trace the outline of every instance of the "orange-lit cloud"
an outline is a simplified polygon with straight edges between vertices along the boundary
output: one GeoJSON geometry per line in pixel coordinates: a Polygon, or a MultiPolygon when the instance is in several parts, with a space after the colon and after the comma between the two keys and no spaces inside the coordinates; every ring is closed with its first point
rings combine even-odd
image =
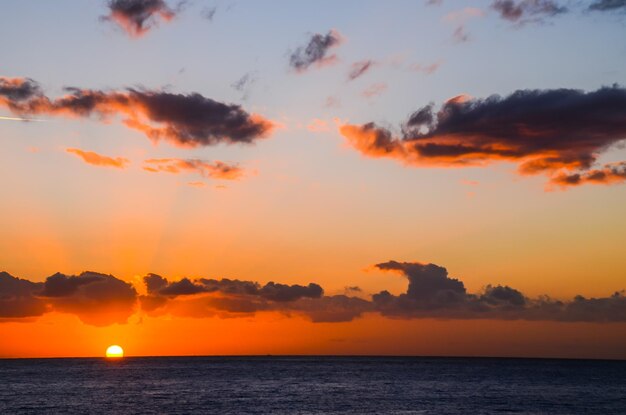
{"type": "Polygon", "coordinates": [[[176,16],[176,11],[172,9],[162,0],[109,0],[108,5],[110,13],[101,19],[117,23],[130,37],[139,37],[143,35],[158,24],[159,19],[166,22],[171,20],[176,16]]]}
{"type": "Polygon", "coordinates": [[[542,173],[561,181],[584,183],[614,183],[620,181],[621,165],[614,165],[606,171],[591,170],[599,154],[612,145],[626,138],[626,89],[615,86],[591,92],[564,89],[554,90],[520,90],[506,97],[493,96],[486,99],[472,99],[464,95],[450,99],[435,113],[432,103],[415,111],[401,127],[401,134],[396,134],[373,123],[358,125],[343,124],[339,131],[355,149],[370,157],[397,159],[406,165],[454,167],[483,166],[498,161],[517,162],[519,173],[525,175],[542,173]],[[570,180],[564,180],[569,174],[570,180]]]}
{"type": "Polygon", "coordinates": [[[39,283],[16,278],[6,273],[0,273],[0,321],[37,317],[52,311],[74,314],[87,324],[100,326],[126,322],[139,305],[144,312],[154,316],[163,315],[191,317],[235,317],[250,316],[260,312],[278,312],[287,315],[295,314],[305,316],[315,322],[348,322],[367,313],[376,313],[393,318],[506,319],[552,321],[626,322],[626,298],[623,291],[604,298],[586,298],[580,295],[569,301],[554,300],[548,297],[530,298],[512,287],[500,285],[488,285],[478,293],[468,293],[462,280],[450,277],[446,269],[438,265],[425,263],[388,261],[374,266],[379,270],[396,272],[405,276],[409,282],[406,292],[396,295],[385,290],[372,295],[370,300],[354,286],[345,293],[358,295],[325,295],[321,286],[315,283],[305,285],[270,282],[262,285],[258,282],[234,279],[188,278],[172,281],[155,274],[148,274],[144,279],[146,295],[139,295],[132,285],[110,275],[88,272],[75,276],[56,274],[39,283]]]}
{"type": "Polygon", "coordinates": [[[82,159],[86,163],[92,165],[104,167],[109,167],[118,168],[122,169],[127,167],[130,162],[127,158],[119,157],[114,158],[106,156],[90,151],[84,151],[80,149],[74,148],[67,148],[66,152],[74,154],[82,159]]]}
{"type": "Polygon", "coordinates": [[[163,172],[175,174],[184,173],[195,173],[199,174],[203,177],[216,179],[231,180],[237,180],[243,177],[245,171],[240,167],[233,164],[228,164],[221,161],[208,161],[196,159],[163,158],[165,159],[151,159],[145,160],[143,169],[150,172],[163,172]]]}
{"type": "Polygon", "coordinates": [[[186,147],[206,146],[221,143],[251,143],[258,139],[267,137],[275,127],[274,123],[256,114],[249,114],[238,105],[222,103],[195,93],[185,95],[141,89],[129,89],[122,91],[106,91],[71,88],[67,88],[68,94],[53,100],[44,95],[37,83],[29,79],[18,79],[0,78],[0,105],[19,115],[45,114],[72,117],[86,117],[95,116],[104,121],[116,115],[122,115],[124,124],[128,127],[142,132],[154,142],[165,140],[177,146],[186,147]]]}
{"type": "Polygon", "coordinates": [[[615,163],[609,163],[599,169],[593,169],[578,173],[574,173],[560,172],[551,178],[551,184],[563,187],[574,186],[585,184],[609,184],[622,183],[626,181],[626,162],[619,162],[615,163]]]}

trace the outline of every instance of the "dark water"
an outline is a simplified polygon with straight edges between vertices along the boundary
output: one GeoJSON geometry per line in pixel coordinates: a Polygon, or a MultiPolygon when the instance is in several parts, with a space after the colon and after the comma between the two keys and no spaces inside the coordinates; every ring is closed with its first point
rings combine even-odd
{"type": "Polygon", "coordinates": [[[164,358],[126,358],[120,361],[108,361],[104,359],[46,359],[0,360],[0,414],[38,413],[65,414],[177,414],[200,413],[238,414],[292,413],[297,414],[470,414],[491,413],[544,414],[626,414],[626,362],[610,361],[450,358],[295,357],[168,357],[164,358]]]}

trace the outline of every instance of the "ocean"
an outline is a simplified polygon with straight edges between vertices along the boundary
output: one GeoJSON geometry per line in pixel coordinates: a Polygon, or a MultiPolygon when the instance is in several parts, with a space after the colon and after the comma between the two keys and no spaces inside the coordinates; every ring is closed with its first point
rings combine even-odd
{"type": "Polygon", "coordinates": [[[0,414],[183,414],[204,413],[227,414],[582,414],[626,414],[626,361],[475,358],[333,357],[129,357],[116,361],[98,358],[38,359],[0,359],[0,414]]]}

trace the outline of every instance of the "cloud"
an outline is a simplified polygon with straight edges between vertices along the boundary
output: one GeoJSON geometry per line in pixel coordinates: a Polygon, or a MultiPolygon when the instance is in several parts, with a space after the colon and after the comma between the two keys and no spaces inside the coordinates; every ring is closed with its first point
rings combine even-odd
{"type": "Polygon", "coordinates": [[[257,78],[254,72],[248,72],[236,81],[231,84],[231,88],[235,89],[237,91],[242,94],[242,100],[247,100],[250,94],[252,86],[257,82],[257,78]]]}
{"type": "Polygon", "coordinates": [[[207,317],[231,317],[251,316],[258,312],[277,312],[287,316],[302,315],[314,322],[347,322],[371,312],[392,318],[513,319],[553,321],[608,322],[626,322],[626,298],[623,291],[602,298],[587,298],[579,295],[570,301],[556,300],[544,295],[533,299],[506,285],[488,285],[479,292],[469,293],[461,279],[450,277],[446,268],[430,263],[389,261],[374,265],[379,270],[397,273],[407,278],[408,286],[405,292],[395,295],[385,290],[372,295],[371,300],[357,287],[346,287],[344,295],[325,295],[321,286],[315,283],[305,285],[270,282],[263,284],[253,281],[232,279],[188,278],[172,281],[156,274],[148,274],[143,279],[147,294],[139,296],[133,285],[109,275],[87,271],[77,276],[57,273],[47,278],[43,284],[16,278],[4,272],[0,273],[0,322],[39,316],[52,311],[74,314],[86,324],[101,326],[126,322],[139,305],[144,312],[154,316],[167,315],[202,318],[207,317]]]}
{"type": "Polygon", "coordinates": [[[75,148],[67,148],[66,152],[77,155],[79,157],[85,162],[92,165],[104,167],[111,167],[118,168],[122,169],[127,167],[130,162],[128,159],[120,157],[113,158],[106,156],[101,155],[97,153],[90,151],[85,151],[75,148]]]}
{"type": "Polygon", "coordinates": [[[145,160],[143,169],[150,172],[164,172],[174,174],[178,174],[186,172],[192,173],[196,173],[206,178],[229,180],[237,180],[243,177],[244,171],[242,168],[234,164],[228,164],[221,161],[208,161],[197,159],[162,158],[164,159],[149,159],[145,160]]]}
{"type": "MultiPolygon", "coordinates": [[[[496,95],[483,99],[474,99],[464,96],[448,100],[436,112],[432,103],[415,111],[401,127],[401,132],[398,137],[388,129],[369,123],[361,125],[342,125],[339,130],[352,146],[368,157],[391,158],[411,166],[430,166],[451,167],[484,166],[497,161],[516,162],[521,175],[542,174],[557,178],[566,173],[584,175],[592,169],[600,153],[626,138],[626,89],[614,85],[590,92],[568,89],[544,90],[519,90],[504,98],[496,95]]],[[[613,165],[612,173],[607,170],[607,176],[616,179],[622,169],[619,165],[613,165]]]]}
{"type": "Polygon", "coordinates": [[[362,93],[363,96],[367,98],[372,98],[377,96],[380,95],[387,90],[388,86],[386,83],[375,83],[366,88],[362,93]]]}
{"type": "Polygon", "coordinates": [[[289,63],[292,68],[298,72],[304,72],[314,64],[321,67],[338,61],[336,55],[328,55],[329,49],[336,47],[342,43],[343,38],[339,32],[333,29],[329,31],[326,35],[317,34],[313,34],[309,40],[306,46],[299,47],[289,55],[289,63]]]}
{"type": "Polygon", "coordinates": [[[597,0],[589,5],[588,9],[594,11],[611,11],[626,10],[626,0],[597,0]]]}
{"type": "Polygon", "coordinates": [[[101,17],[104,20],[111,21],[117,24],[131,37],[140,37],[156,26],[159,20],[167,22],[173,19],[178,11],[172,9],[162,0],[110,0],[108,3],[109,15],[101,17]]]}
{"type": "Polygon", "coordinates": [[[553,300],[546,296],[535,299],[530,299],[514,288],[500,285],[489,285],[481,292],[473,294],[468,293],[462,281],[450,277],[446,269],[437,265],[414,262],[404,262],[391,261],[375,265],[378,269],[400,273],[408,279],[409,283],[406,293],[394,295],[385,290],[373,295],[374,308],[383,315],[394,318],[443,318],[466,319],[513,319],[555,321],[604,322],[626,322],[626,298],[623,291],[604,298],[587,298],[579,296],[568,302],[553,300]]]}
{"type": "Polygon", "coordinates": [[[454,23],[456,27],[453,33],[453,39],[455,43],[462,43],[470,40],[470,36],[467,31],[465,25],[467,21],[471,19],[483,17],[485,13],[482,9],[470,7],[465,7],[465,8],[453,11],[444,16],[443,20],[450,23],[454,23]]]}
{"type": "Polygon", "coordinates": [[[49,114],[59,116],[87,118],[93,116],[105,121],[116,115],[122,115],[124,125],[141,132],[155,143],[164,140],[177,146],[186,147],[208,146],[220,143],[251,143],[258,139],[267,137],[274,127],[273,123],[258,115],[246,113],[239,105],[222,103],[203,96],[197,93],[180,94],[144,89],[128,89],[120,91],[107,91],[73,88],[66,88],[68,94],[56,99],[51,99],[44,95],[34,81],[27,79],[14,79],[9,83],[2,77],[4,90],[0,95],[0,105],[19,115],[49,114]]]}
{"type": "Polygon", "coordinates": [[[494,0],[491,5],[491,8],[498,12],[501,18],[515,23],[521,25],[528,23],[541,23],[545,17],[551,17],[568,12],[568,8],[561,6],[556,1],[550,0],[494,0]]]}
{"type": "Polygon", "coordinates": [[[14,78],[0,77],[0,103],[6,106],[8,103],[15,102],[20,102],[42,94],[40,86],[33,80],[29,78],[14,78]]]}
{"type": "Polygon", "coordinates": [[[580,173],[573,173],[561,172],[551,178],[551,183],[560,187],[576,186],[584,184],[608,184],[623,183],[626,179],[626,162],[619,162],[615,163],[610,163],[599,169],[593,169],[580,173]]]}
{"type": "Polygon", "coordinates": [[[365,61],[360,61],[352,64],[351,69],[348,75],[348,81],[354,80],[366,73],[376,63],[371,60],[363,60],[365,61]]]}
{"type": "Polygon", "coordinates": [[[48,277],[44,283],[34,283],[30,281],[16,278],[7,273],[2,272],[0,276],[0,319],[36,316],[53,311],[74,314],[84,323],[97,326],[104,326],[116,323],[125,323],[129,316],[133,314],[137,296],[136,292],[132,285],[109,275],[90,272],[85,272],[77,276],[69,276],[58,273],[48,277]]]}
{"type": "Polygon", "coordinates": [[[116,323],[124,324],[133,313],[137,295],[136,290],[128,283],[109,275],[92,272],[84,272],[77,276],[67,276],[59,273],[47,278],[42,291],[39,296],[47,300],[55,311],[74,314],[84,323],[97,326],[105,326],[116,323]]]}
{"type": "Polygon", "coordinates": [[[40,291],[43,285],[42,283],[35,283],[27,280],[16,278],[5,272],[0,272],[0,322],[3,319],[34,317],[43,315],[47,310],[46,304],[42,301],[34,296],[34,293],[40,291]]]}

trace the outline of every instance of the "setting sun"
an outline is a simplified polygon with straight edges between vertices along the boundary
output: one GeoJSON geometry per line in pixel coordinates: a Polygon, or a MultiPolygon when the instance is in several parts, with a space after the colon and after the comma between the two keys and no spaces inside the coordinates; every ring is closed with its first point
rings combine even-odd
{"type": "Polygon", "coordinates": [[[106,357],[109,358],[121,358],[124,356],[124,352],[122,348],[120,346],[116,345],[112,345],[107,348],[106,353],[106,357]]]}

